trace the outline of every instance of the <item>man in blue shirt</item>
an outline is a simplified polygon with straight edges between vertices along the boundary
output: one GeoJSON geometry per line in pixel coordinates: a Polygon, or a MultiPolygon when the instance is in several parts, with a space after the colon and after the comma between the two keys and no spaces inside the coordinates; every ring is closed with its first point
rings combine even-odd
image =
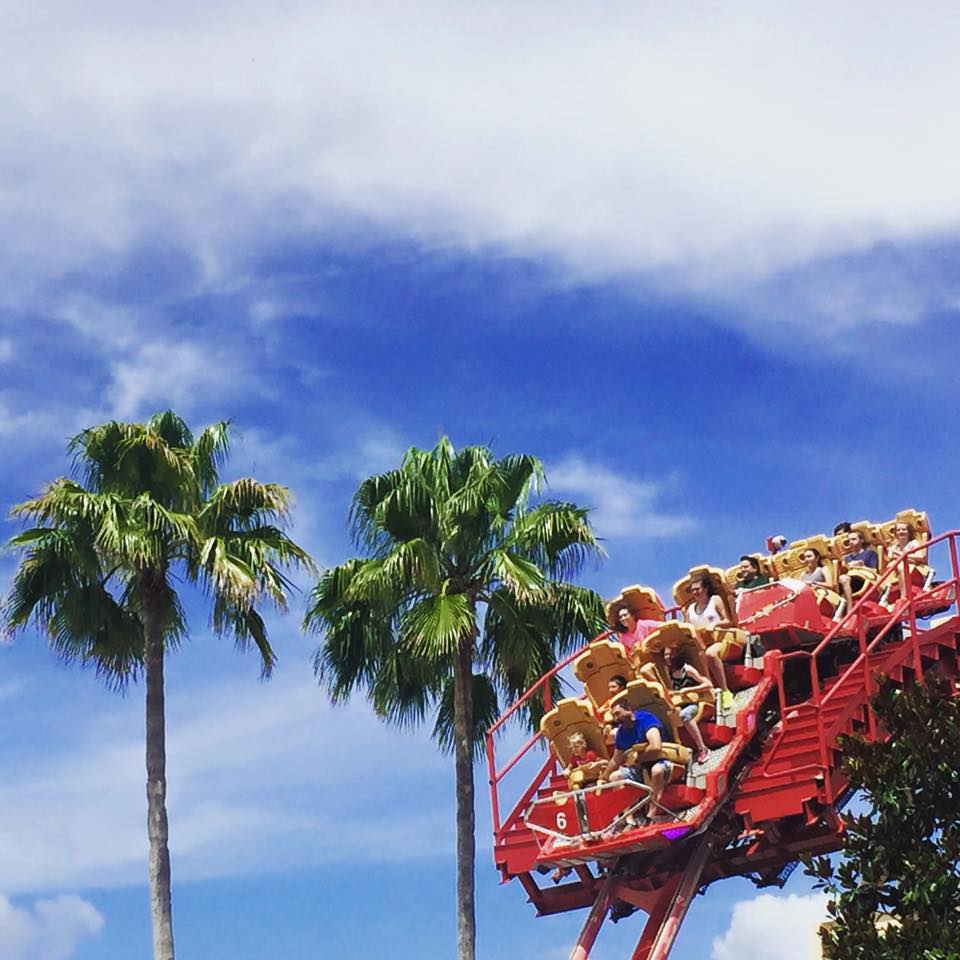
{"type": "Polygon", "coordinates": [[[856,530],[851,530],[846,534],[843,564],[847,571],[839,575],[838,582],[847,604],[848,612],[853,603],[853,591],[861,592],[867,581],[876,579],[876,571],[878,567],[878,554],[866,544],[863,534],[856,530]],[[868,569],[873,573],[865,573],[868,569]]]}
{"type": "MultiPolygon", "coordinates": [[[[632,781],[643,784],[643,768],[649,764],[630,766],[624,764],[626,752],[638,745],[654,750],[661,749],[665,731],[659,719],[652,713],[641,710],[634,711],[622,703],[617,703],[611,709],[612,720],[617,726],[614,743],[614,753],[602,775],[600,780],[621,781],[632,781]]],[[[670,770],[670,762],[662,758],[649,765],[651,778],[651,795],[647,810],[652,814],[663,792],[670,770]]]]}

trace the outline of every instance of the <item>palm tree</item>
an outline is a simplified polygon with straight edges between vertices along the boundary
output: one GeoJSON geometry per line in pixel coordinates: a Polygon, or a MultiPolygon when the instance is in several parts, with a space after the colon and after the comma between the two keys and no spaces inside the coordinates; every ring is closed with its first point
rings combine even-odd
{"type": "Polygon", "coordinates": [[[474,876],[475,845],[473,760],[482,749],[484,732],[499,714],[498,699],[517,696],[554,664],[556,655],[593,634],[602,620],[602,604],[597,594],[567,582],[588,558],[601,555],[583,508],[550,500],[529,508],[528,495],[539,490],[544,470],[536,457],[521,455],[495,460],[488,448],[475,446],[457,451],[446,437],[431,452],[410,448],[398,469],[364,480],[353,498],[350,520],[356,542],[367,554],[324,572],[310,598],[303,628],[319,630],[323,642],[315,654],[315,670],[336,703],[362,687],[380,717],[403,726],[434,716],[433,737],[455,757],[457,812],[457,941],[460,960],[473,960],[475,953],[474,876]]]}
{"type": "Polygon", "coordinates": [[[150,889],[155,960],[174,960],[166,793],[164,655],[187,636],[187,626],[175,584],[178,579],[195,584],[212,599],[213,631],[232,635],[240,649],[257,648],[264,677],[270,673],[276,660],[257,606],[263,599],[284,610],[290,584],[283,571],[298,564],[313,569],[309,555],[282,532],[290,495],[284,487],[247,478],[220,484],[218,471],[228,452],[228,422],[215,423],[194,438],[184,421],[168,410],[143,423],[109,422],[82,432],[69,443],[78,480],[58,478],[36,498],[14,507],[12,513],[36,524],[10,541],[23,555],[1,613],[8,633],[23,629],[32,621],[48,634],[51,647],[63,660],[90,665],[112,685],[122,688],[143,674],[146,688],[146,754],[150,889]]]}

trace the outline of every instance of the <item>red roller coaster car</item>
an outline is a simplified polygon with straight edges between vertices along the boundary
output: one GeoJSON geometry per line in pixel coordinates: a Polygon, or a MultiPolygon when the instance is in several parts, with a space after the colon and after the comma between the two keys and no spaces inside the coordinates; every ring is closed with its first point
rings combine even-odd
{"type": "Polygon", "coordinates": [[[880,556],[877,571],[844,564],[847,535],[807,537],[772,556],[756,558],[769,584],[737,591],[737,569],[695,568],[673,588],[677,606],[666,610],[649,588],[628,587],[607,608],[613,627],[622,608],[648,626],[620,642],[610,629],[545,675],[491,727],[486,737],[494,829],[494,861],[505,883],[516,877],[540,916],[578,909],[590,910],[570,958],[586,960],[608,913],[614,920],[640,910],[648,916],[631,960],[662,960],[667,957],[693,896],[724,876],[746,876],[760,886],[783,885],[801,855],[831,852],[840,847],[840,810],[851,794],[837,744],[841,733],[881,737],[868,702],[881,674],[907,684],[930,668],[956,681],[960,624],[958,531],[931,537],[926,515],[909,509],[884,524],[859,523],[852,527],[880,556]],[[660,758],[670,762],[667,786],[654,806],[650,782],[603,781],[610,749],[609,709],[616,702],[657,714],[667,735],[660,751],[635,747],[626,761],[640,767],[660,758]],[[683,650],[687,663],[699,663],[710,646],[720,650],[734,705],[724,708],[713,690],[670,690],[664,651],[683,650]],[[697,628],[682,622],[692,580],[706,576],[734,626],[697,628]],[[520,710],[532,708],[543,713],[540,730],[500,767],[494,750],[497,732],[520,710]],[[709,754],[703,763],[694,762],[687,733],[678,722],[678,709],[692,703],[709,754]],[[598,760],[570,765],[569,737],[580,732],[598,760]],[[553,701],[559,679],[572,672],[584,685],[584,696],[553,701]],[[606,682],[618,674],[630,681],[610,699],[606,682]],[[811,549],[824,573],[804,578],[811,549]],[[845,572],[853,591],[849,610],[838,583],[845,572]],[[908,523],[912,537],[904,551],[902,527],[908,523]],[[949,575],[936,580],[932,560],[949,575]],[[542,877],[551,871],[559,882],[554,886],[542,877]],[[894,534],[900,523],[900,550],[894,534]]]}

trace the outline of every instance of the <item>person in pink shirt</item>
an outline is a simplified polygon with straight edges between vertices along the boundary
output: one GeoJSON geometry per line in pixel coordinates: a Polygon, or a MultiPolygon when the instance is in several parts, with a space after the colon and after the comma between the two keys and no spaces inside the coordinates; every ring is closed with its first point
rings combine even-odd
{"type": "Polygon", "coordinates": [[[638,620],[632,611],[627,607],[621,607],[618,612],[619,632],[619,639],[628,654],[634,646],[640,643],[651,633],[664,625],[663,621],[657,620],[638,620]]]}

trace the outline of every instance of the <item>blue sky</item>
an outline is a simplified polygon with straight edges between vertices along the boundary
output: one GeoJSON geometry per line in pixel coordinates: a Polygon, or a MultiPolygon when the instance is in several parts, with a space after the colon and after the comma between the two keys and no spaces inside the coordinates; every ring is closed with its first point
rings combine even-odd
{"type": "MultiPolygon", "coordinates": [[[[928,509],[936,530],[955,526],[957,321],[960,298],[960,204],[955,179],[953,7],[809,4],[788,13],[752,3],[672,9],[616,1],[590,10],[578,4],[325,3],[129,5],[104,1],[82,12],[65,2],[5,11],[0,210],[5,236],[0,264],[0,502],[14,504],[66,469],[65,439],[106,417],[137,418],[171,405],[196,425],[230,416],[237,434],[229,471],[287,483],[296,495],[294,534],[326,565],[352,555],[344,523],[350,496],[362,477],[394,465],[408,445],[430,446],[440,434],[542,457],[554,493],[590,505],[609,559],[584,579],[606,596],[637,580],[665,589],[695,562],[729,563],[774,532],[793,537],[829,529],[838,519],[885,518],[907,505],[928,509]]],[[[204,960],[454,954],[452,765],[419,733],[381,727],[360,700],[334,711],[311,679],[312,640],[298,634],[302,598],[288,617],[271,623],[281,665],[271,682],[259,682],[256,664],[210,636],[202,603],[191,603],[192,638],[168,666],[170,808],[178,952],[204,960]]],[[[28,633],[1,650],[0,954],[18,960],[78,960],[146,956],[149,946],[143,818],[142,690],[120,696],[53,660],[40,638],[28,633]]],[[[817,905],[798,873],[777,898],[730,880],[696,901],[674,955],[680,960],[763,960],[779,935],[778,960],[804,958],[817,905]]],[[[480,958],[565,957],[581,917],[535,920],[519,889],[499,887],[490,861],[487,797],[479,790],[478,924],[480,958]]],[[[640,926],[627,922],[603,932],[598,960],[627,956],[640,926]]]]}

